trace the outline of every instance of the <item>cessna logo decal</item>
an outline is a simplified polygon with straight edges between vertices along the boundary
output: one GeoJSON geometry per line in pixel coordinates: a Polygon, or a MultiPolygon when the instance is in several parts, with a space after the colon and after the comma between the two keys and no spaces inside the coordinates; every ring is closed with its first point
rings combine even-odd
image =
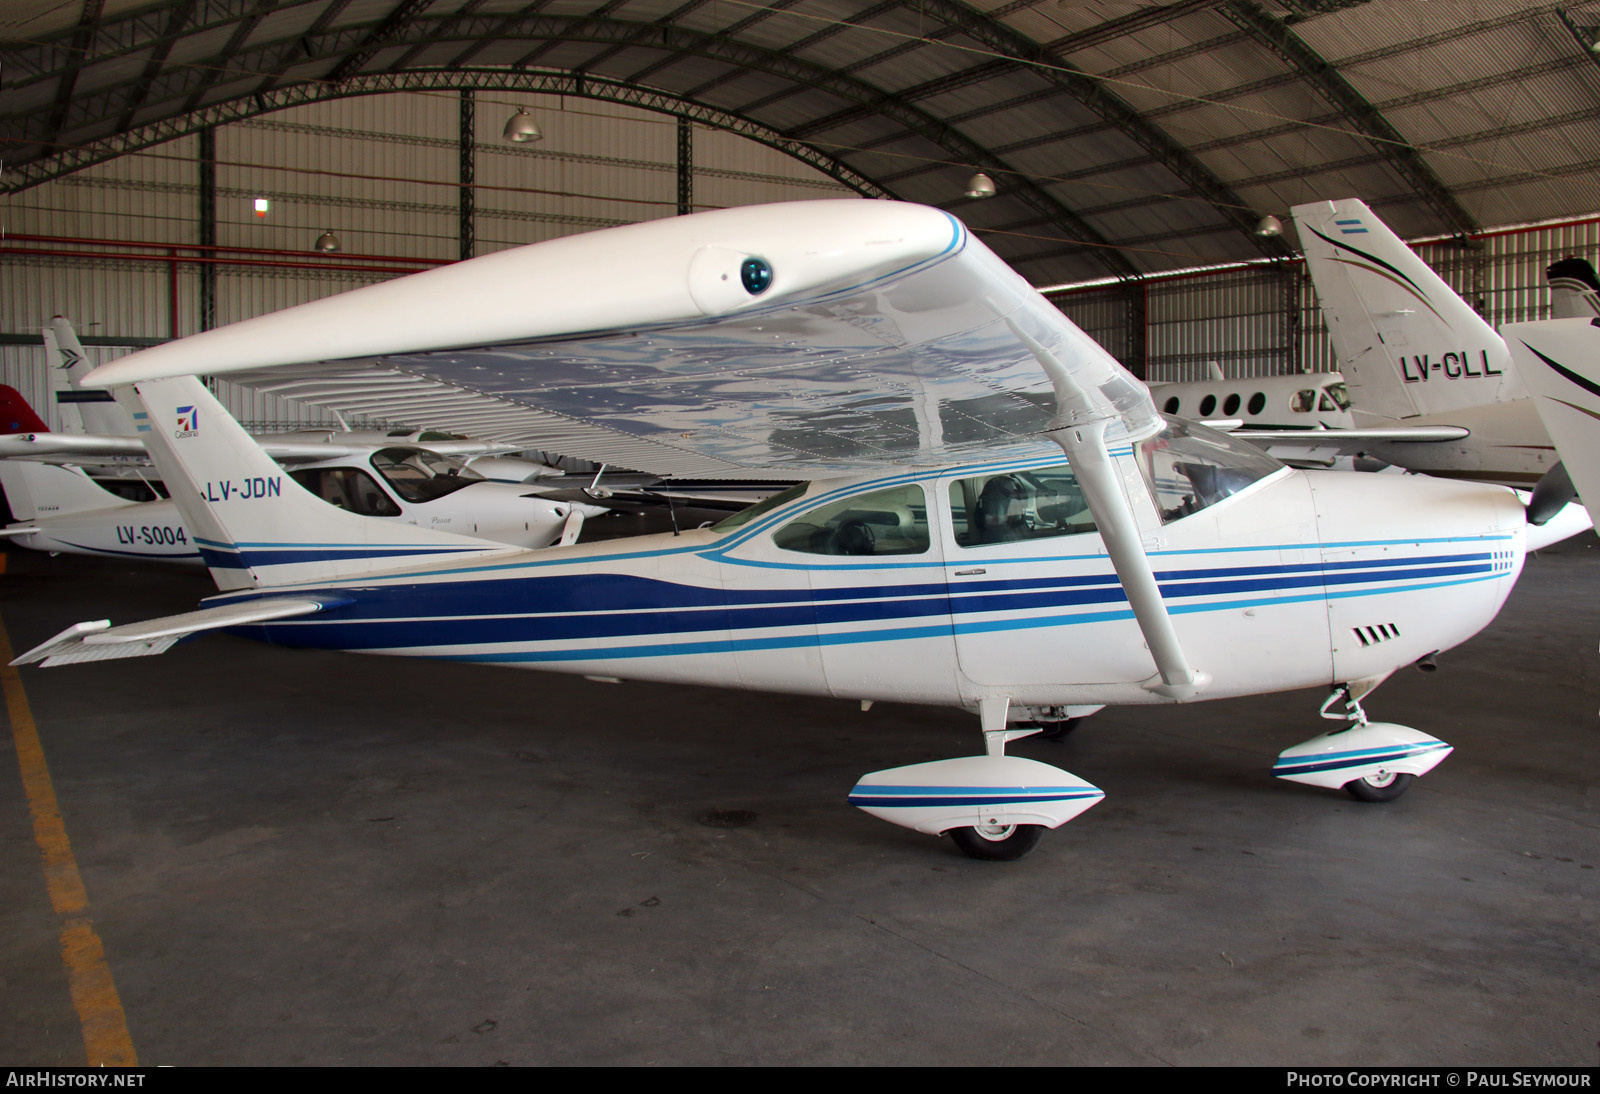
{"type": "Polygon", "coordinates": [[[174,437],[178,439],[197,436],[198,432],[198,416],[196,407],[192,405],[176,407],[177,429],[174,433],[174,437]]]}

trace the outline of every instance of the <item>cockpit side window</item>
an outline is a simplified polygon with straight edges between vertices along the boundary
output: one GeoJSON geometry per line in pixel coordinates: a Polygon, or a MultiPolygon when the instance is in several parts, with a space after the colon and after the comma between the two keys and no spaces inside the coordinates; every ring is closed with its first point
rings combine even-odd
{"type": "Polygon", "coordinates": [[[1352,403],[1348,393],[1347,385],[1341,381],[1328,384],[1324,388],[1324,397],[1321,409],[1325,411],[1335,409],[1346,411],[1350,409],[1352,403]],[[1336,406],[1331,407],[1326,404],[1330,401],[1336,406]]]}
{"type": "Polygon", "coordinates": [[[1284,467],[1281,462],[1247,443],[1196,424],[1169,419],[1166,430],[1137,445],[1141,466],[1153,491],[1164,523],[1169,523],[1213,505],[1284,467]]]}
{"type": "Polygon", "coordinates": [[[1096,527],[1071,466],[1064,464],[1040,469],[959,479],[950,484],[950,499],[954,537],[959,547],[971,547],[1094,532],[1096,527]]]}
{"type": "Polygon", "coordinates": [[[420,448],[391,447],[379,450],[371,455],[371,464],[404,501],[415,504],[433,501],[473,483],[485,481],[484,477],[457,460],[420,448]]]}
{"type": "Polygon", "coordinates": [[[300,469],[291,472],[291,477],[304,488],[330,504],[364,516],[395,517],[401,515],[401,509],[381,488],[373,477],[358,469],[345,467],[300,469]]]}
{"type": "Polygon", "coordinates": [[[930,543],[926,496],[921,486],[911,484],[854,496],[818,507],[789,522],[773,534],[773,542],[783,550],[822,555],[876,556],[921,554],[928,550],[930,543]]]}
{"type": "Polygon", "coordinates": [[[1291,411],[1298,413],[1309,413],[1315,408],[1318,392],[1313,389],[1303,389],[1295,394],[1291,401],[1291,411]]]}

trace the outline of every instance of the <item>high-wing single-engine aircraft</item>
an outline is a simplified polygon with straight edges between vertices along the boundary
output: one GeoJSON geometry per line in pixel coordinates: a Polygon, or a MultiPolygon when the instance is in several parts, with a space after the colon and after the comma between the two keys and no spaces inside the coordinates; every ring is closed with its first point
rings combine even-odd
{"type": "Polygon", "coordinates": [[[923,833],[947,833],[976,858],[1013,859],[1103,796],[1091,783],[1052,766],[1005,754],[1006,742],[1102,705],[1175,703],[1310,687],[1331,689],[1322,711],[1340,726],[1279,754],[1276,775],[1374,800],[1392,799],[1451,750],[1427,733],[1366,719],[1360,701],[1390,673],[1464,641],[1494,618],[1523,565],[1525,510],[1504,487],[1426,478],[1296,471],[1228,436],[1159,415],[1146,389],[953,218],[937,209],[864,199],[740,208],[669,218],[509,250],[310,303],[127,356],[91,376],[147,418],[150,448],[222,591],[196,612],[133,625],[82,622],[17,659],[46,665],[160,653],[185,636],[227,627],[276,643],[778,692],[959,706],[978,715],[984,754],[869,773],[849,796],[861,809],[923,833]],[[426,401],[433,421],[496,440],[543,435],[556,450],[661,474],[785,475],[807,481],[707,529],[527,552],[419,527],[377,525],[324,505],[271,462],[193,376],[220,369],[259,386],[277,377],[335,408],[341,399],[426,401]]]}

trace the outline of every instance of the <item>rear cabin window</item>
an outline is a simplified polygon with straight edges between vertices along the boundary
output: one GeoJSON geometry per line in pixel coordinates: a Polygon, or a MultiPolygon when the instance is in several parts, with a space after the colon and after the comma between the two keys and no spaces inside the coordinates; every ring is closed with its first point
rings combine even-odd
{"type": "Polygon", "coordinates": [[[785,525],[773,534],[774,544],[784,550],[817,555],[858,556],[884,556],[922,554],[928,550],[930,543],[926,496],[921,486],[912,484],[855,496],[818,507],[785,525]]]}
{"type": "Polygon", "coordinates": [[[1199,407],[1199,412],[1202,417],[1209,417],[1215,410],[1217,401],[1215,396],[1207,394],[1202,400],[1199,407]]]}
{"type": "Polygon", "coordinates": [[[1165,413],[1170,414],[1177,414],[1179,411],[1180,401],[1178,397],[1174,396],[1169,398],[1166,402],[1164,408],[1165,413]]]}
{"type": "Polygon", "coordinates": [[[1041,469],[960,479],[950,483],[950,501],[955,543],[965,548],[1094,532],[1096,527],[1071,466],[1064,464],[1041,469]]]}
{"type": "Polygon", "coordinates": [[[1257,392],[1251,396],[1247,406],[1248,413],[1253,416],[1261,414],[1265,408],[1266,404],[1266,396],[1262,392],[1257,392]]]}
{"type": "Polygon", "coordinates": [[[1223,411],[1225,415],[1231,417],[1237,413],[1241,404],[1241,398],[1237,393],[1228,395],[1224,403],[1223,411]]]}

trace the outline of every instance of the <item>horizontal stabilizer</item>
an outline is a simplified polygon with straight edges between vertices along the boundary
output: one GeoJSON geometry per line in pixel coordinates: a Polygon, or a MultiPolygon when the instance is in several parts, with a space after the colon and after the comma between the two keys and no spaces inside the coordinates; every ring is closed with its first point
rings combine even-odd
{"type": "Polygon", "coordinates": [[[182,639],[200,632],[306,615],[350,603],[352,598],[336,594],[319,598],[277,597],[238,602],[116,627],[105,620],[78,623],[10,662],[14,666],[42,661],[41,667],[160,654],[182,639]]]}
{"type": "Polygon", "coordinates": [[[1398,442],[1431,443],[1454,441],[1468,437],[1471,431],[1467,427],[1446,425],[1409,427],[1336,429],[1286,430],[1240,430],[1232,433],[1241,439],[1260,442],[1288,442],[1303,441],[1309,444],[1348,444],[1352,442],[1398,442]]]}
{"type": "Polygon", "coordinates": [[[0,436],[0,458],[21,458],[44,459],[62,457],[78,460],[90,458],[130,458],[147,459],[147,454],[142,440],[132,435],[125,436],[49,433],[19,433],[0,436]]]}

